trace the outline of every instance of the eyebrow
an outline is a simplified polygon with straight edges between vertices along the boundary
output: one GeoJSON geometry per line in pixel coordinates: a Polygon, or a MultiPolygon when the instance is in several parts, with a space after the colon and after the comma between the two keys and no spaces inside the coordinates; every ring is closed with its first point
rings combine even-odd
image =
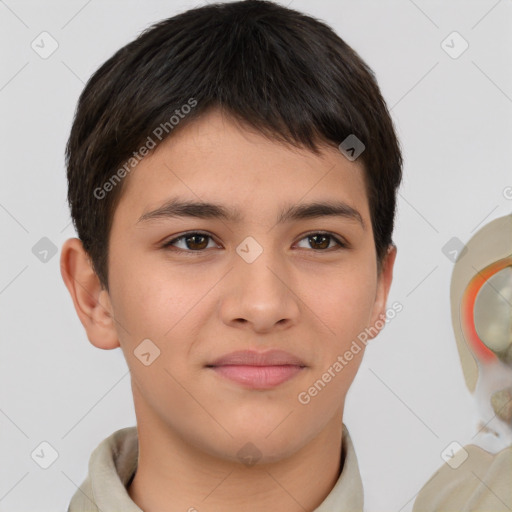
{"type": "MultiPolygon", "coordinates": [[[[239,224],[243,218],[239,210],[227,207],[223,205],[209,202],[180,200],[176,198],[172,198],[159,207],[140,216],[137,223],[169,218],[190,217],[204,219],[217,219],[239,224]]],[[[342,201],[325,201],[302,204],[285,205],[277,217],[276,224],[282,224],[287,222],[325,217],[339,217],[358,222],[365,231],[365,223],[359,211],[342,201]]]]}

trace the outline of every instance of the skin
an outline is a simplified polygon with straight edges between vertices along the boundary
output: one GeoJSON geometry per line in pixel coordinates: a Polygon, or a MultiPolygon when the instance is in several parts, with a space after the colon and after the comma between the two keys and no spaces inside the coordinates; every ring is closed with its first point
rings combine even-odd
{"type": "Polygon", "coordinates": [[[102,288],[78,239],[72,237],[63,244],[61,259],[62,275],[91,344],[102,349],[122,348],[130,370],[139,438],[139,465],[128,494],[146,512],[196,510],[210,512],[286,510],[292,512],[314,511],[330,492],[340,474],[343,408],[346,394],[360,366],[365,347],[305,406],[298,401],[297,394],[308,389],[348,349],[358,334],[384,316],[397,248],[391,245],[379,276],[362,163],[349,161],[335,148],[325,146],[320,156],[273,141],[216,110],[178,130],[143,160],[127,178],[121,200],[115,212],[109,243],[109,292],[102,288]],[[283,349],[301,358],[307,365],[294,378],[269,390],[248,389],[218,375],[204,365],[234,350],[252,349],[261,351],[272,348],[283,349]],[[241,218],[237,223],[220,219],[166,218],[138,223],[139,217],[172,197],[213,202],[239,209],[241,218]],[[275,224],[283,205],[340,199],[359,211],[365,227],[353,218],[327,216],[275,224]],[[139,343],[148,338],[160,349],[160,355],[147,367],[133,354],[139,343]],[[248,263],[235,250],[250,235],[264,250],[254,262],[248,263]],[[236,453],[250,441],[262,456],[255,465],[242,464],[236,453]],[[175,242],[173,247],[162,248],[163,243],[199,229],[212,237],[175,242]],[[349,245],[340,249],[333,238],[309,239],[319,231],[327,231],[349,245]]]}

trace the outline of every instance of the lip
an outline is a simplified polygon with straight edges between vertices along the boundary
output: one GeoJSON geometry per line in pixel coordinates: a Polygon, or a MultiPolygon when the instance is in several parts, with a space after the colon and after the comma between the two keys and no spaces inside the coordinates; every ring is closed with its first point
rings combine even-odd
{"type": "Polygon", "coordinates": [[[207,365],[216,367],[220,366],[231,365],[270,366],[290,365],[299,366],[305,366],[305,363],[297,357],[285,351],[272,349],[264,352],[260,352],[252,350],[248,350],[236,351],[225,355],[215,360],[207,365]]]}
{"type": "Polygon", "coordinates": [[[289,380],[302,371],[306,365],[301,359],[287,352],[280,350],[271,350],[264,352],[260,352],[247,350],[230,353],[217,359],[206,367],[211,369],[217,374],[222,377],[235,382],[251,389],[269,389],[277,386],[289,380]]]}

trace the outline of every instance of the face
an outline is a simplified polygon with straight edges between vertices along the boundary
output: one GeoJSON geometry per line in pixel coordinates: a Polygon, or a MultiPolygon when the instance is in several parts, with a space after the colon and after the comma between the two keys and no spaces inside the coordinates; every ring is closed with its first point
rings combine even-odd
{"type": "Polygon", "coordinates": [[[105,306],[116,320],[112,327],[130,368],[138,423],[162,428],[194,448],[212,456],[235,460],[241,447],[251,441],[265,461],[273,461],[295,453],[327,429],[340,425],[345,396],[360,364],[365,346],[350,350],[358,335],[384,315],[394,257],[392,252],[381,276],[377,276],[375,247],[361,162],[347,160],[336,148],[325,148],[320,156],[268,140],[215,110],[169,137],[130,174],[114,216],[109,245],[109,290],[105,306]],[[178,207],[177,202],[208,203],[215,206],[178,207]],[[312,203],[322,204],[326,207],[308,208],[312,203]]]}

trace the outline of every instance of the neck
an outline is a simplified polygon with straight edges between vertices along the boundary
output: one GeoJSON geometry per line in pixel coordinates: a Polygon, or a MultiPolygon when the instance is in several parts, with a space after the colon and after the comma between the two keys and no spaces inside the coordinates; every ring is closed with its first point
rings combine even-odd
{"type": "Polygon", "coordinates": [[[146,420],[138,424],[139,452],[137,472],[128,490],[131,499],[145,512],[229,512],[243,510],[249,512],[260,512],[271,510],[285,510],[289,512],[310,512],[315,510],[332,490],[340,474],[342,431],[342,410],[334,417],[319,434],[300,449],[288,457],[272,463],[249,466],[212,456],[191,445],[171,431],[162,422],[146,420]]]}

